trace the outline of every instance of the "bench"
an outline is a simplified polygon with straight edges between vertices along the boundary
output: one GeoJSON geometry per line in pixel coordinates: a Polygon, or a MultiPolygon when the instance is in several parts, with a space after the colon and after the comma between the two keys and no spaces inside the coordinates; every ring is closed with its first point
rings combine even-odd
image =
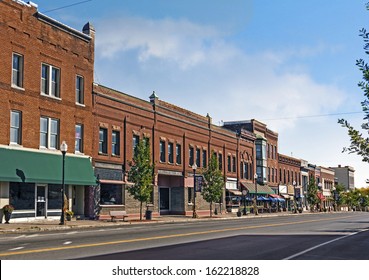
{"type": "Polygon", "coordinates": [[[126,211],[114,210],[116,211],[110,211],[109,214],[111,218],[112,223],[115,219],[121,218],[124,222],[125,220],[125,218],[129,216],[127,215],[126,211]]]}

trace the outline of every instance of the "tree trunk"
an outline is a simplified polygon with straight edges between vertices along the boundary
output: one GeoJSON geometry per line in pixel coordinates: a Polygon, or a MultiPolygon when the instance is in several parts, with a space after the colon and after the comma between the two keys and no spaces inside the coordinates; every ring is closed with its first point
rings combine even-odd
{"type": "Polygon", "coordinates": [[[210,217],[212,217],[212,202],[210,202],[210,217]]]}
{"type": "Polygon", "coordinates": [[[143,205],[142,201],[140,201],[140,221],[142,221],[142,209],[143,205]]]}

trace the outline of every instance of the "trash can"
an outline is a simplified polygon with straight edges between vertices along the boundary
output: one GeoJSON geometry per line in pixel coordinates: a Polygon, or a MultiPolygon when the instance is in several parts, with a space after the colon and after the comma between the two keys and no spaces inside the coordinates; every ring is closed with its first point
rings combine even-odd
{"type": "Polygon", "coordinates": [[[150,210],[146,210],[145,214],[146,220],[152,220],[152,211],[150,210]]]}

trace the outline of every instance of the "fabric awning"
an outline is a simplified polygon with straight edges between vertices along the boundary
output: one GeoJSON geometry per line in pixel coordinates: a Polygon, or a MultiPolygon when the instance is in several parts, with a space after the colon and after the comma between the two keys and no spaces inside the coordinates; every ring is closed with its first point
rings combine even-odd
{"type": "MultiPolygon", "coordinates": [[[[274,194],[274,192],[269,186],[265,185],[259,185],[258,183],[257,188],[257,194],[274,194]]],[[[245,182],[241,182],[241,185],[245,187],[248,190],[249,194],[255,194],[256,192],[255,188],[255,184],[253,183],[245,182]]]]}
{"type": "MultiPolygon", "coordinates": [[[[21,150],[0,148],[0,181],[11,182],[41,183],[52,184],[62,184],[62,154],[42,152],[36,152],[25,150],[21,150]]],[[[85,157],[72,156],[66,155],[65,160],[65,184],[78,185],[97,185],[91,162],[89,158],[85,157]]]]}
{"type": "Polygon", "coordinates": [[[237,196],[242,196],[242,192],[238,190],[228,189],[226,190],[228,191],[234,195],[237,196]]]}
{"type": "Polygon", "coordinates": [[[269,196],[273,202],[284,202],[285,200],[283,197],[277,194],[270,194],[269,196]]]}
{"type": "Polygon", "coordinates": [[[290,196],[286,194],[282,194],[280,195],[286,199],[290,199],[290,196]]]}

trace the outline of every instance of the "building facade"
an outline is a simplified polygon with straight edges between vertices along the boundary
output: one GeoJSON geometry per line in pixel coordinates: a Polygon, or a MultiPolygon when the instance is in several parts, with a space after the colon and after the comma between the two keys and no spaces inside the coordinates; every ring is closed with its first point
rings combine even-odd
{"type": "Polygon", "coordinates": [[[65,174],[66,192],[69,198],[69,208],[79,215],[84,215],[89,212],[89,190],[95,183],[91,161],[93,128],[92,115],[92,90],[94,55],[94,30],[89,24],[85,25],[82,32],[75,30],[52,19],[38,11],[36,4],[19,1],[5,0],[0,2],[0,59],[2,63],[0,67],[0,126],[1,132],[0,137],[0,195],[0,205],[11,204],[15,207],[12,217],[17,218],[45,218],[55,216],[60,216],[62,200],[61,190],[62,176],[62,154],[59,149],[63,140],[69,145],[65,161],[65,174]]]}
{"type": "Polygon", "coordinates": [[[354,174],[355,172],[354,168],[350,166],[343,166],[339,165],[336,167],[330,167],[330,169],[333,169],[335,173],[335,177],[337,178],[337,182],[338,184],[342,184],[345,186],[345,190],[354,190],[355,188],[354,174]]]}

